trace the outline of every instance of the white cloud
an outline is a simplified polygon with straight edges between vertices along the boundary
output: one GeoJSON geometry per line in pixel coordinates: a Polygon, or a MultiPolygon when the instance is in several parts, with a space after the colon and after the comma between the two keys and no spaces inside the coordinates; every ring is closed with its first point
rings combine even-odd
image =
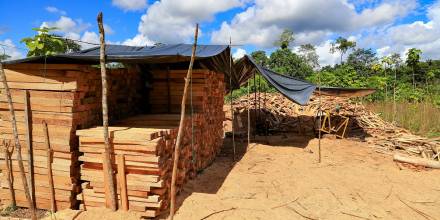
{"type": "Polygon", "coordinates": [[[54,13],[62,15],[66,15],[67,14],[66,11],[62,10],[59,9],[53,6],[48,6],[44,9],[47,11],[51,13],[54,13]]]}
{"type": "Polygon", "coordinates": [[[125,40],[122,44],[124,45],[131,46],[150,46],[154,45],[154,42],[149,39],[148,38],[147,36],[140,34],[139,34],[134,37],[135,38],[125,40]]]}
{"type": "MultiPolygon", "coordinates": [[[[98,34],[94,32],[93,32],[88,31],[84,32],[80,40],[84,42],[92,43],[96,44],[100,43],[100,40],[98,34]]],[[[96,45],[84,43],[79,43],[82,47],[82,49],[85,49],[96,46],[96,45]]]]}
{"type": "Polygon", "coordinates": [[[410,48],[418,48],[423,51],[422,58],[427,59],[440,59],[440,40],[438,36],[440,36],[440,1],[428,7],[427,12],[428,21],[417,21],[407,24],[396,25],[388,28],[384,31],[379,33],[372,33],[363,40],[367,40],[369,44],[374,45],[378,48],[377,51],[379,56],[385,56],[394,53],[398,53],[405,57],[406,51],[410,48]]]}
{"type": "Polygon", "coordinates": [[[229,22],[223,22],[220,28],[212,33],[211,41],[214,43],[226,43],[230,35],[238,44],[251,44],[262,47],[268,48],[273,46],[273,42],[276,40],[283,29],[290,29],[296,34],[301,43],[315,43],[318,41],[323,41],[328,34],[333,33],[341,33],[357,31],[361,31],[362,29],[392,24],[398,18],[407,15],[409,11],[416,7],[416,0],[388,0],[369,8],[364,9],[358,12],[355,7],[355,5],[344,0],[319,0],[309,1],[287,0],[256,0],[254,5],[250,6],[244,11],[235,15],[233,19],[229,22]],[[307,35],[312,36],[309,42],[307,40],[307,35]]]}
{"type": "Polygon", "coordinates": [[[125,11],[134,11],[141,10],[146,8],[148,3],[147,0],[112,0],[112,4],[124,10],[125,11]]]}
{"type": "Polygon", "coordinates": [[[112,27],[107,24],[104,23],[104,30],[106,35],[111,35],[115,33],[115,32],[112,28],[112,27]]]}
{"type": "Polygon", "coordinates": [[[318,60],[321,67],[328,65],[333,65],[337,63],[340,63],[340,55],[337,53],[333,53],[335,54],[330,53],[331,43],[331,42],[329,39],[321,44],[316,46],[316,53],[318,54],[319,58],[318,60]]]}
{"type": "Polygon", "coordinates": [[[246,55],[247,53],[247,51],[245,49],[239,48],[237,49],[236,49],[232,56],[233,56],[233,59],[239,59],[246,55]]]}
{"type": "Polygon", "coordinates": [[[74,33],[78,33],[82,32],[91,27],[91,25],[92,24],[83,22],[81,19],[73,20],[72,18],[64,16],[61,16],[59,20],[55,21],[46,21],[41,24],[41,27],[56,27],[58,32],[67,33],[71,32],[74,33]]]}
{"type": "Polygon", "coordinates": [[[1,54],[5,53],[11,57],[8,59],[17,59],[25,57],[23,56],[25,55],[21,52],[20,51],[12,41],[11,39],[6,39],[4,40],[0,40],[0,44],[7,45],[5,46],[1,46],[0,49],[0,54],[1,54]]]}
{"type": "MultiPolygon", "coordinates": [[[[195,23],[202,22],[211,21],[217,13],[229,10],[229,9],[241,6],[244,4],[241,0],[225,0],[221,1],[215,0],[188,0],[184,2],[177,0],[164,0],[160,1],[157,1],[149,7],[146,13],[142,17],[138,29],[139,34],[146,36],[151,40],[162,43],[173,43],[190,42],[193,35],[195,23]]],[[[200,31],[199,35],[203,35],[200,31]]]]}

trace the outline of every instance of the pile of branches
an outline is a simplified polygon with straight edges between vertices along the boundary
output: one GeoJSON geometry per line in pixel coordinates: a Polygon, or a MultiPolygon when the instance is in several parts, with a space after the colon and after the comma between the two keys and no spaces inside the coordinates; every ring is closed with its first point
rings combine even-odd
{"type": "Polygon", "coordinates": [[[334,115],[339,115],[349,117],[352,122],[352,126],[360,127],[367,135],[372,137],[371,141],[379,152],[390,153],[399,152],[432,160],[440,161],[440,138],[427,138],[412,134],[410,131],[399,127],[392,123],[384,120],[378,114],[368,110],[363,104],[351,99],[339,97],[322,96],[320,100],[318,96],[313,96],[307,106],[301,106],[294,103],[278,93],[257,93],[257,99],[255,99],[255,94],[251,94],[249,101],[245,95],[233,102],[235,113],[244,113],[249,107],[252,112],[260,112],[263,116],[271,130],[284,131],[290,131],[294,128],[303,130],[314,129],[314,118],[319,110],[320,105],[323,112],[328,112],[334,115]]]}

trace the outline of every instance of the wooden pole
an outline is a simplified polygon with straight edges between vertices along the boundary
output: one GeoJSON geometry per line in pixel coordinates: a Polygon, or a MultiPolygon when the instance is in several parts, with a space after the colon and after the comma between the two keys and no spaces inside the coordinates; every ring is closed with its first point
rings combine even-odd
{"type": "Polygon", "coordinates": [[[116,158],[117,162],[118,174],[118,180],[120,188],[120,194],[121,202],[121,206],[124,211],[128,211],[129,210],[129,206],[127,188],[126,174],[125,165],[125,155],[121,154],[118,154],[116,158]]]}
{"type": "MultiPolygon", "coordinates": [[[[229,73],[230,99],[231,116],[232,126],[232,135],[233,153],[233,161],[237,160],[236,159],[236,153],[235,134],[235,116],[233,106],[233,94],[232,75],[232,57],[230,52],[229,63],[229,73]]],[[[230,39],[230,43],[229,46],[231,50],[231,37],[230,39]]]]}
{"type": "Polygon", "coordinates": [[[108,89],[106,72],[105,42],[105,34],[103,24],[103,16],[101,11],[97,17],[98,24],[100,36],[100,62],[102,85],[102,105],[103,127],[105,147],[105,157],[104,159],[106,163],[102,163],[107,167],[104,170],[108,171],[104,173],[107,179],[109,187],[108,188],[108,192],[106,192],[106,197],[109,197],[110,204],[109,204],[112,211],[116,211],[117,207],[117,201],[116,197],[115,186],[113,176],[113,170],[111,160],[111,150],[109,141],[108,124],[108,110],[107,93],[108,89]]]}
{"type": "Polygon", "coordinates": [[[53,156],[53,152],[50,145],[50,141],[49,136],[47,123],[44,121],[42,122],[43,126],[45,138],[45,143],[47,151],[47,164],[48,174],[47,172],[49,183],[51,199],[51,210],[54,214],[57,210],[56,206],[55,193],[54,183],[52,169],[53,156]]]}
{"type": "Polygon", "coordinates": [[[256,76],[254,71],[253,79],[255,91],[254,89],[254,115],[255,129],[253,133],[254,139],[255,141],[257,129],[257,93],[256,80],[256,76]]]}
{"type": "Polygon", "coordinates": [[[250,79],[248,79],[247,84],[248,89],[247,94],[247,103],[248,101],[247,110],[247,126],[248,124],[247,129],[248,127],[247,132],[247,137],[248,135],[247,139],[248,143],[247,148],[249,148],[250,144],[250,104],[251,106],[250,97],[250,82],[249,84],[250,79]]]}
{"type": "Polygon", "coordinates": [[[32,117],[31,113],[29,95],[29,91],[25,89],[25,98],[24,103],[26,131],[26,141],[28,153],[28,169],[29,177],[28,181],[30,189],[31,194],[30,194],[35,207],[36,207],[35,194],[34,179],[33,158],[32,134],[32,124],[31,117],[32,117]]]}
{"type": "MultiPolygon", "coordinates": [[[[319,100],[319,105],[318,112],[319,122],[318,139],[318,162],[321,163],[321,127],[322,119],[321,98],[321,81],[320,70],[318,73],[318,82],[319,100]]],[[[330,130],[330,125],[329,128],[330,130]]]]}
{"type": "Polygon", "coordinates": [[[175,208],[176,190],[176,185],[178,165],[180,153],[180,145],[182,140],[183,126],[185,115],[186,100],[187,96],[189,81],[191,77],[196,52],[198,33],[198,24],[196,24],[194,39],[194,43],[192,49],[192,53],[187,74],[185,81],[184,89],[182,98],[181,107],[181,114],[179,126],[176,143],[174,150],[174,158],[172,174],[171,189],[171,197],[170,212],[169,219],[172,220],[174,217],[175,208]]]}
{"type": "Polygon", "coordinates": [[[6,166],[6,173],[9,190],[10,191],[11,203],[12,208],[16,209],[16,202],[15,193],[13,185],[13,179],[12,172],[13,174],[12,167],[12,160],[11,155],[13,151],[9,151],[9,148],[11,144],[10,141],[7,141],[3,139],[4,153],[5,160],[6,166]]]}
{"type": "Polygon", "coordinates": [[[14,108],[12,103],[12,99],[11,95],[7,81],[6,76],[4,72],[2,63],[0,61],[0,76],[3,83],[4,89],[5,91],[11,117],[11,121],[15,143],[16,150],[17,154],[17,158],[21,176],[24,191],[26,199],[28,202],[29,208],[31,211],[31,216],[32,220],[37,220],[35,208],[29,191],[28,182],[25,173],[23,161],[21,151],[21,145],[19,139],[16,121],[15,113],[14,108]]]}

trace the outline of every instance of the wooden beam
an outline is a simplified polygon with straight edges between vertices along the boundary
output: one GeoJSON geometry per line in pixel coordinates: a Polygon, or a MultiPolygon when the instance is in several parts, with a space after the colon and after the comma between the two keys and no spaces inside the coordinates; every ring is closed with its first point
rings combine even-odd
{"type": "Polygon", "coordinates": [[[16,207],[15,190],[14,192],[12,173],[13,173],[12,168],[12,161],[11,157],[12,153],[9,149],[11,144],[9,140],[6,140],[4,138],[2,143],[4,147],[4,154],[6,166],[6,173],[5,173],[7,177],[8,187],[10,192],[11,204],[9,204],[13,207],[16,207]]]}
{"type": "Polygon", "coordinates": [[[0,61],[0,76],[3,83],[3,87],[5,91],[8,102],[9,109],[11,117],[12,120],[11,120],[13,131],[15,141],[15,145],[17,152],[17,158],[19,165],[21,176],[23,186],[25,194],[26,199],[29,205],[29,207],[31,211],[31,216],[32,220],[36,220],[37,219],[35,207],[34,207],[32,199],[30,195],[29,188],[26,177],[21,151],[21,146],[18,134],[17,126],[14,108],[12,102],[11,94],[3,68],[3,65],[0,61]]]}
{"type": "Polygon", "coordinates": [[[121,154],[117,155],[118,178],[119,185],[120,187],[120,192],[121,204],[122,208],[124,211],[128,211],[129,209],[128,197],[127,188],[125,165],[125,156],[124,154],[121,154]]]}
{"type": "Polygon", "coordinates": [[[29,97],[29,91],[25,89],[24,100],[24,111],[26,130],[26,141],[28,153],[28,165],[29,179],[28,179],[30,190],[30,194],[34,204],[35,208],[37,208],[35,200],[35,193],[34,180],[33,157],[32,136],[32,115],[30,102],[29,97]]]}
{"type": "Polygon", "coordinates": [[[50,146],[50,143],[48,130],[47,123],[43,121],[43,127],[45,135],[45,143],[47,150],[47,172],[50,191],[51,199],[50,197],[51,203],[51,210],[54,214],[57,210],[56,205],[55,192],[53,176],[52,168],[53,156],[53,152],[50,146]]]}
{"type": "Polygon", "coordinates": [[[108,192],[106,192],[106,198],[109,197],[110,201],[110,206],[111,210],[116,211],[117,207],[117,201],[116,197],[115,186],[113,176],[113,169],[111,165],[111,152],[109,140],[108,127],[108,107],[107,94],[108,90],[106,70],[105,49],[105,34],[103,24],[103,16],[101,11],[98,15],[97,20],[99,28],[100,38],[100,64],[102,84],[102,109],[104,138],[105,144],[104,170],[107,170],[104,174],[106,178],[106,184],[108,184],[108,192]]]}
{"type": "Polygon", "coordinates": [[[185,80],[184,91],[182,99],[181,107],[181,111],[179,127],[176,143],[174,151],[174,158],[172,174],[171,189],[171,198],[170,211],[169,220],[173,220],[174,216],[175,208],[176,192],[176,188],[177,172],[180,153],[180,147],[182,139],[183,131],[183,127],[185,115],[186,101],[188,89],[189,82],[192,74],[192,70],[196,52],[198,33],[198,24],[196,24],[195,34],[194,39],[194,43],[192,49],[192,53],[188,70],[185,80]]]}

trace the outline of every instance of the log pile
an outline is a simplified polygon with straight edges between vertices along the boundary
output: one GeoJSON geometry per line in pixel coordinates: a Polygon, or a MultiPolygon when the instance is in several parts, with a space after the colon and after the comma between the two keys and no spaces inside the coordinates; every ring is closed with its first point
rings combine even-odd
{"type": "MultiPolygon", "coordinates": [[[[406,154],[419,156],[428,159],[440,161],[440,138],[434,138],[431,139],[415,135],[408,131],[382,119],[379,114],[370,111],[362,104],[347,98],[338,97],[322,96],[321,101],[321,109],[336,115],[346,116],[350,118],[350,129],[361,129],[368,136],[373,136],[372,142],[379,152],[388,152],[401,151],[406,154]]],[[[267,121],[270,130],[280,132],[306,130],[307,131],[313,131],[314,127],[314,118],[319,108],[319,97],[313,96],[307,106],[299,106],[278,93],[256,94],[261,98],[255,101],[254,94],[251,94],[250,107],[253,117],[260,118],[267,121]]],[[[243,114],[242,118],[247,118],[247,113],[248,103],[247,96],[243,96],[234,102],[235,113],[239,115],[243,114]]]]}
{"type": "MultiPolygon", "coordinates": [[[[173,156],[180,114],[161,114],[138,115],[120,120],[109,127],[114,160],[114,169],[117,173],[116,178],[118,197],[120,207],[124,207],[124,201],[128,201],[128,210],[141,212],[145,217],[155,217],[169,208],[170,191],[173,156]],[[128,189],[126,197],[123,189],[128,189]],[[125,164],[120,161],[124,156],[125,164]]],[[[198,101],[193,103],[197,107],[191,118],[190,110],[184,122],[184,130],[179,163],[177,186],[179,192],[185,182],[196,175],[197,171],[202,170],[212,163],[222,144],[224,114],[222,110],[224,88],[223,75],[208,71],[197,70],[197,83],[193,82],[193,91],[198,91],[198,101]]],[[[76,197],[81,201],[81,208],[94,207],[106,207],[104,171],[102,163],[104,144],[102,127],[94,127],[89,129],[78,130],[81,155],[78,159],[83,162],[81,166],[82,193],[76,197]]],[[[162,99],[167,100],[166,96],[158,92],[163,90],[160,79],[158,82],[152,82],[154,86],[150,94],[150,105],[153,112],[168,112],[168,101],[161,105],[162,99]]],[[[178,98],[178,90],[182,91],[183,81],[176,76],[173,93],[178,98]]],[[[179,112],[181,108],[172,103],[170,112],[179,112]]],[[[180,73],[185,71],[170,71],[180,73]]]]}
{"type": "MultiPolygon", "coordinates": [[[[47,122],[50,144],[53,151],[53,159],[52,163],[56,205],[57,210],[79,207],[75,195],[80,192],[80,184],[78,140],[75,134],[76,129],[86,128],[101,122],[100,92],[101,84],[99,70],[90,66],[73,64],[20,64],[6,66],[5,72],[11,92],[14,108],[16,113],[19,138],[22,145],[24,162],[28,178],[29,178],[28,147],[26,141],[25,104],[25,92],[29,91],[30,113],[29,118],[31,131],[30,135],[32,142],[33,164],[35,184],[36,206],[41,209],[50,209],[50,195],[47,160],[47,148],[45,144],[45,137],[42,123],[47,122]]],[[[109,104],[114,107],[111,111],[111,119],[115,120],[133,113],[138,99],[136,90],[141,84],[137,78],[136,71],[110,69],[110,93],[109,104]],[[120,105],[124,108],[114,108],[120,105]]],[[[11,122],[5,95],[1,93],[0,98],[0,139],[13,141],[11,122]]],[[[28,207],[24,194],[15,153],[11,154],[14,180],[14,188],[18,207],[28,207]]],[[[6,176],[1,176],[0,181],[0,203],[6,205],[10,203],[10,196],[6,176]]],[[[6,168],[5,159],[0,161],[0,168],[3,172],[6,168]]],[[[4,154],[0,155],[4,159],[4,154]]]]}

